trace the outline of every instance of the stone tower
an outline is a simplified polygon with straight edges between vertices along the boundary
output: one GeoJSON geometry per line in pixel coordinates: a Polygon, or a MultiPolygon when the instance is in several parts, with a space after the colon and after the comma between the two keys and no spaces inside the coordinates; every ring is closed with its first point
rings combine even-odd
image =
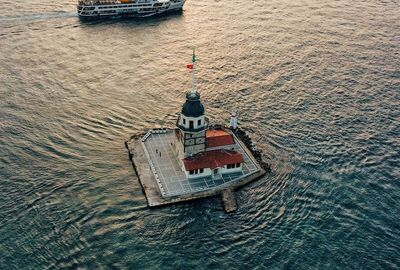
{"type": "Polygon", "coordinates": [[[200,99],[200,94],[196,91],[191,91],[186,94],[186,101],[183,106],[182,110],[177,122],[177,127],[179,131],[179,140],[182,146],[180,153],[180,158],[185,158],[196,154],[205,151],[206,146],[205,137],[206,130],[208,125],[207,120],[205,116],[205,110],[203,105],[200,99]]]}

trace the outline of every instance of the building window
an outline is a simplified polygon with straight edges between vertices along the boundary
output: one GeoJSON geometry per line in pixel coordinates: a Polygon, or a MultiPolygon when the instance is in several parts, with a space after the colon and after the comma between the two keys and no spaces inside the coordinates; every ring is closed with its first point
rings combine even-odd
{"type": "Polygon", "coordinates": [[[229,164],[227,165],[227,169],[232,169],[236,167],[237,168],[241,167],[240,166],[240,163],[235,163],[237,164],[229,164]]]}
{"type": "Polygon", "coordinates": [[[186,120],[187,119],[183,118],[183,125],[186,125],[186,120]]]}
{"type": "Polygon", "coordinates": [[[198,126],[201,126],[201,119],[199,119],[198,122],[198,126]]]}
{"type": "Polygon", "coordinates": [[[197,169],[191,170],[189,172],[190,175],[200,174],[204,172],[204,170],[202,167],[201,169],[197,169]]]}
{"type": "Polygon", "coordinates": [[[190,120],[189,121],[189,128],[192,129],[194,128],[194,121],[190,120]]]}

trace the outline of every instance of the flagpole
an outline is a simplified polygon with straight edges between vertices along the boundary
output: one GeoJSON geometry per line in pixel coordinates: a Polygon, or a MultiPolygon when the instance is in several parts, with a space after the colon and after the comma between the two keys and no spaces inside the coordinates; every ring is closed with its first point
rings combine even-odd
{"type": "Polygon", "coordinates": [[[196,94],[197,90],[196,92],[195,77],[195,61],[196,63],[195,58],[195,49],[193,48],[192,64],[193,65],[192,74],[192,94],[196,94]]]}

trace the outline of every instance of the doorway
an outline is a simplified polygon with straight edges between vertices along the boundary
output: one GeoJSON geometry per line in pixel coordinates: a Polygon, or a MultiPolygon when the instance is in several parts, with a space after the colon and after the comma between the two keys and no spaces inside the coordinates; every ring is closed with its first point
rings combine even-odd
{"type": "Polygon", "coordinates": [[[213,176],[212,174],[214,180],[215,179],[216,179],[221,177],[221,173],[220,168],[215,168],[213,171],[213,176]]]}

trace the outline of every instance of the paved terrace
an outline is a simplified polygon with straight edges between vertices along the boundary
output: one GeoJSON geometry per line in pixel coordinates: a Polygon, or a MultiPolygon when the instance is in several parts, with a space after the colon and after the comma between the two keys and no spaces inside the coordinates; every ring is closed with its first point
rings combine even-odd
{"type": "Polygon", "coordinates": [[[256,172],[260,171],[259,170],[254,161],[248,154],[236,137],[234,136],[237,146],[235,150],[241,153],[244,158],[243,173],[240,173],[224,175],[222,179],[213,179],[210,177],[205,177],[188,180],[181,169],[172,144],[174,136],[173,130],[153,130],[143,137],[141,142],[153,173],[163,197],[167,197],[176,196],[210,190],[217,187],[221,187],[225,184],[230,183],[230,184],[256,172]]]}

